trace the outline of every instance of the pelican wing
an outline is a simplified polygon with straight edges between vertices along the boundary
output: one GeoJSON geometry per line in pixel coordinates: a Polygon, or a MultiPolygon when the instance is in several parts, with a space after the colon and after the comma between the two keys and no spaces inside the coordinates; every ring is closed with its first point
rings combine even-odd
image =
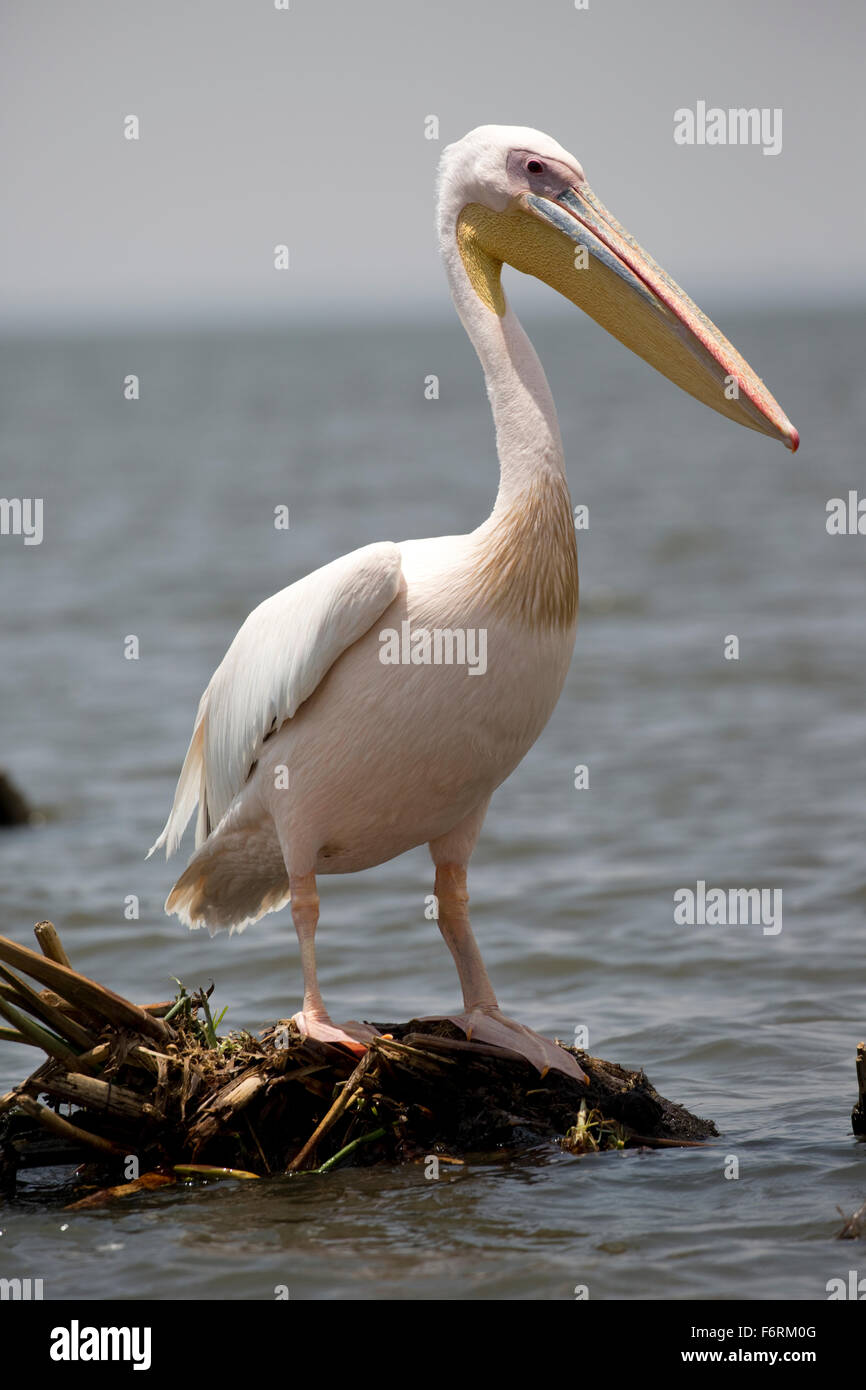
{"type": "Polygon", "coordinates": [[[324,566],[264,601],[247,617],[203,694],[167,824],[149,854],[165,845],[167,858],[175,852],[197,803],[196,847],[202,844],[221,819],[244,784],[270,733],[280,728],[312,694],[338,657],[368,631],[395,598],[402,580],[400,548],[388,542],[365,546],[324,566]]]}

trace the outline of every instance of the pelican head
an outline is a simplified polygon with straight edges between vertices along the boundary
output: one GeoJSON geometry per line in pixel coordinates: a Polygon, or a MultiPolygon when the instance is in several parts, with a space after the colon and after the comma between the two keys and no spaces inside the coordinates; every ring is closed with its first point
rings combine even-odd
{"type": "Polygon", "coordinates": [[[507,308],[500,280],[503,262],[542,280],[586,312],[605,329],[670,380],[714,410],[750,428],[779,439],[792,451],[798,447],[799,435],[763,383],[721,332],[601,203],[590,187],[579,161],[550,137],[529,127],[481,126],[444,150],[440,172],[440,237],[456,237],[460,258],[476,296],[490,312],[504,318],[507,308]]]}

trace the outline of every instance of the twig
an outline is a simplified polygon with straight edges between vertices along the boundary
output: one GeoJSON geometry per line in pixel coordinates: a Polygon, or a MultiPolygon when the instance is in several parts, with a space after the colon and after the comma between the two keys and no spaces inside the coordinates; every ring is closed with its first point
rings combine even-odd
{"type": "Polygon", "coordinates": [[[244,1115],[244,1119],[256,1145],[266,1173],[270,1175],[272,1171],[258,1137],[248,1116],[244,1115]]]}
{"type": "Polygon", "coordinates": [[[303,1147],[288,1164],[286,1171],[291,1172],[299,1171],[320,1142],[344,1112],[353,1096],[360,1086],[376,1055],[372,1045],[349,1077],[343,1089],[303,1147]]]}

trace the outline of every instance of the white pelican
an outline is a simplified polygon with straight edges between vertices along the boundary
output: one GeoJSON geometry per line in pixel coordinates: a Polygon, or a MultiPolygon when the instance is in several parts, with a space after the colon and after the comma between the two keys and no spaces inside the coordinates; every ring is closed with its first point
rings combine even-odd
{"type": "Polygon", "coordinates": [[[290,902],[304,970],[303,1008],[293,1017],[302,1034],[363,1050],[371,1029],[331,1022],[317,984],[314,937],[319,915],[318,875],[365,870],[426,842],[435,866],[438,925],[459,971],[464,1010],[453,1018],[470,1037],[519,1051],[544,1072],[550,1065],[582,1080],[583,1074],[569,1053],[502,1014],[471,929],[467,908],[467,866],[493,793],[519,763],[545,727],[560,694],[572,655],[578,606],[576,542],[559,429],[548,383],[536,354],[504,296],[500,276],[504,262],[554,287],[673,382],[721,414],[797,448],[797,433],[761,382],[720,332],[596,199],[577,160],[549,136],[525,127],[483,126],[443,151],[439,177],[438,234],[451,294],[483,367],[495,425],[501,480],[492,514],[470,534],[366,546],[327,564],[266,600],[247,617],[202,697],[168,822],[154,847],[175,851],[197,803],[196,851],[167,899],[166,910],[191,927],[240,929],[290,902]],[[430,664],[430,635],[486,634],[486,670],[448,660],[430,664]],[[410,662],[386,663],[383,633],[409,634],[410,662]]]}

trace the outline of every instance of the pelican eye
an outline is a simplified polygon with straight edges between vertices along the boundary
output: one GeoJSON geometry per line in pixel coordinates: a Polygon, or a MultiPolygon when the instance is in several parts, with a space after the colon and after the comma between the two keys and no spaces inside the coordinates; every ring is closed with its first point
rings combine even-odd
{"type": "Polygon", "coordinates": [[[543,173],[545,166],[541,161],[534,159],[530,159],[526,165],[528,172],[535,174],[543,173]]]}

